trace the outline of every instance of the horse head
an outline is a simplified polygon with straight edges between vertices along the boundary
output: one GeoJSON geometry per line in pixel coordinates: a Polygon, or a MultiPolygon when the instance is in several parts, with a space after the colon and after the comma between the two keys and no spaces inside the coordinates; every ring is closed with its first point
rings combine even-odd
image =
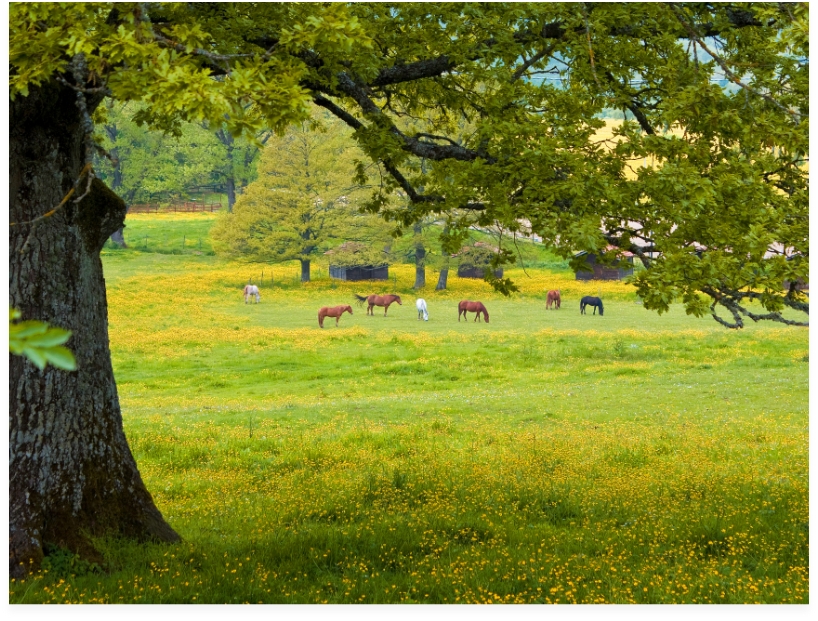
{"type": "Polygon", "coordinates": [[[394,301],[398,303],[400,305],[402,305],[402,302],[400,296],[396,295],[394,295],[394,301]]]}

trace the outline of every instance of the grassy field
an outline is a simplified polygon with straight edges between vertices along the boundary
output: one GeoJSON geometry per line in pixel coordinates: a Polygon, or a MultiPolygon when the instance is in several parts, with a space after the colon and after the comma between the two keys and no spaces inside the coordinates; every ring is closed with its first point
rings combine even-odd
{"type": "Polygon", "coordinates": [[[388,283],[336,283],[323,276],[305,287],[295,283],[296,266],[265,267],[261,305],[244,305],[240,288],[263,268],[209,257],[130,251],[105,251],[111,345],[126,431],[141,472],[161,511],[185,541],[172,546],[100,540],[108,565],[101,571],[57,549],[39,576],[10,586],[10,602],[307,602],[774,603],[808,602],[808,330],[754,324],[737,333],[687,316],[678,308],[661,317],[640,307],[630,287],[622,283],[579,283],[563,272],[510,270],[522,289],[509,300],[490,292],[486,283],[449,277],[450,291],[423,290],[431,320],[417,322],[412,267],[389,268],[396,278],[388,283]],[[352,303],[352,293],[395,292],[404,302],[370,318],[354,304],[354,315],[317,327],[320,306],[352,303]],[[456,322],[458,299],[482,299],[490,313],[490,323],[456,322]],[[591,293],[605,299],[605,317],[579,315],[579,296],[591,293]],[[561,288],[563,309],[545,312],[545,289],[561,288]]]}

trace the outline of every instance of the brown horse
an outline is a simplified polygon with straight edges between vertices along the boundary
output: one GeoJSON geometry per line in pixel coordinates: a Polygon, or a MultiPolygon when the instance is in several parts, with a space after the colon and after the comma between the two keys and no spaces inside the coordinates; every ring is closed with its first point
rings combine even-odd
{"type": "Polygon", "coordinates": [[[325,317],[332,317],[336,318],[336,326],[338,326],[338,322],[341,315],[345,312],[353,313],[351,306],[347,305],[340,305],[342,306],[330,307],[323,307],[319,310],[318,317],[319,326],[323,329],[323,322],[325,317]]]}
{"type": "Polygon", "coordinates": [[[356,299],[363,304],[364,301],[368,303],[367,315],[374,315],[373,308],[375,306],[385,307],[384,316],[387,316],[388,307],[394,302],[402,305],[400,296],[391,294],[382,296],[376,295],[371,295],[366,297],[355,294],[356,299]]]}
{"type": "Polygon", "coordinates": [[[547,297],[546,310],[550,309],[553,303],[555,309],[559,309],[561,305],[561,301],[560,290],[549,290],[547,293],[547,297]]]}
{"type": "Polygon", "coordinates": [[[467,312],[476,312],[475,323],[480,317],[480,313],[483,313],[486,323],[489,323],[489,315],[484,305],[478,301],[464,301],[459,302],[459,308],[458,321],[460,321],[461,313],[467,321],[467,312]]]}

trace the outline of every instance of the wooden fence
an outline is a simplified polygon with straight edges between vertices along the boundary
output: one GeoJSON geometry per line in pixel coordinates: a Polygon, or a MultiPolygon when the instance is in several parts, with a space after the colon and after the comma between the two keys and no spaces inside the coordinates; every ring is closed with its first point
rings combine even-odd
{"type": "Polygon", "coordinates": [[[210,203],[188,202],[184,202],[180,203],[174,203],[167,207],[167,211],[180,212],[213,212],[222,208],[221,203],[210,203]]]}
{"type": "Polygon", "coordinates": [[[137,213],[158,213],[160,206],[158,203],[151,203],[149,204],[137,204],[131,205],[128,209],[128,213],[134,214],[137,213]]]}
{"type": "Polygon", "coordinates": [[[165,206],[161,206],[157,203],[141,204],[135,204],[130,206],[127,212],[132,214],[143,213],[157,213],[161,211],[165,213],[194,212],[212,212],[217,211],[222,208],[221,203],[203,203],[195,202],[186,202],[174,203],[165,206]]]}

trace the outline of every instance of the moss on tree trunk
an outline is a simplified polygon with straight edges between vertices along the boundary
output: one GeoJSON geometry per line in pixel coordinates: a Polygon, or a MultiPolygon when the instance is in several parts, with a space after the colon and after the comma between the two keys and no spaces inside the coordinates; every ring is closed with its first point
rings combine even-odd
{"type": "MultiPolygon", "coordinates": [[[[90,558],[99,559],[87,535],[110,533],[142,539],[179,540],[179,536],[164,520],[143,483],[125,436],[109,350],[106,290],[99,253],[106,239],[124,224],[125,203],[97,179],[90,193],[78,206],[70,202],[33,229],[30,225],[11,226],[9,268],[10,304],[20,309],[25,319],[38,319],[74,331],[67,345],[76,354],[77,370],[69,373],[50,366],[41,371],[25,358],[10,354],[9,389],[9,463],[10,575],[18,578],[39,566],[44,543],[53,543],[90,558]]],[[[54,208],[72,187],[82,168],[82,131],[74,92],[53,82],[31,89],[30,96],[11,102],[10,143],[10,221],[26,222],[54,208]]],[[[100,101],[88,101],[90,110],[100,101]]]]}

